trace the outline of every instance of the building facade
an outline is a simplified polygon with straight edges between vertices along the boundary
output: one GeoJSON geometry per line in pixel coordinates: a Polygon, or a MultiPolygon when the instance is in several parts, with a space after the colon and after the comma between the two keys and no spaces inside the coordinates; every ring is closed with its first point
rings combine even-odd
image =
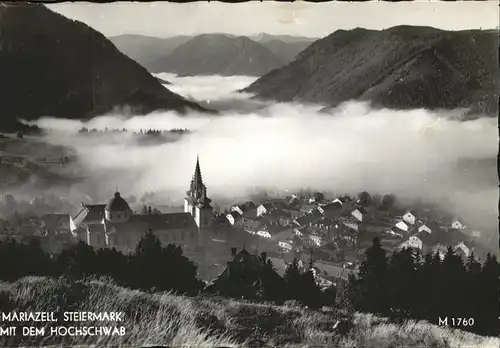
{"type": "Polygon", "coordinates": [[[184,213],[153,213],[150,208],[146,214],[134,214],[128,203],[118,192],[105,204],[92,205],[82,204],[82,209],[74,217],[70,216],[70,225],[71,231],[75,237],[94,247],[99,248],[110,247],[126,253],[134,251],[142,236],[148,232],[153,232],[164,246],[173,243],[182,246],[184,250],[202,247],[207,242],[203,235],[210,233],[213,219],[213,209],[210,204],[211,200],[207,196],[206,187],[202,181],[199,159],[197,161],[190,189],[186,193],[184,213]]]}

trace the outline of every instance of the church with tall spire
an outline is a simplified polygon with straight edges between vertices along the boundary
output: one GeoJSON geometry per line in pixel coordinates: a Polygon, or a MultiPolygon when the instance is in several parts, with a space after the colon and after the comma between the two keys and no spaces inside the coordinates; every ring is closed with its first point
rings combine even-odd
{"type": "Polygon", "coordinates": [[[210,200],[207,195],[207,189],[203,182],[199,161],[197,157],[194,174],[191,181],[190,188],[186,193],[183,213],[154,213],[150,206],[146,213],[134,213],[125,199],[117,191],[107,204],[82,204],[81,210],[74,216],[69,215],[71,231],[75,237],[95,247],[113,247],[126,253],[134,251],[137,244],[144,233],[150,231],[157,235],[163,246],[172,243],[182,246],[185,250],[193,247],[197,248],[204,247],[211,229],[213,220],[213,210],[210,200]]]}
{"type": "Polygon", "coordinates": [[[197,159],[194,173],[191,182],[190,189],[186,192],[186,196],[184,200],[184,212],[192,215],[197,225],[200,230],[209,228],[212,226],[213,216],[213,208],[211,205],[211,199],[207,195],[207,189],[203,181],[199,161],[199,155],[197,159]]]}

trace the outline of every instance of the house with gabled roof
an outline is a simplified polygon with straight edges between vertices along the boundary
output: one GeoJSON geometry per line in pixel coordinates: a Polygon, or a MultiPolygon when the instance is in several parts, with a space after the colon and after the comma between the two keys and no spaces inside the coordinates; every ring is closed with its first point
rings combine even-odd
{"type": "Polygon", "coordinates": [[[314,233],[310,233],[308,237],[310,237],[309,238],[315,246],[320,247],[326,244],[326,242],[322,236],[318,234],[314,233]]]}
{"type": "Polygon", "coordinates": [[[275,209],[275,204],[272,202],[261,203],[257,208],[257,216],[260,216],[268,213],[275,209]]]}
{"type": "Polygon", "coordinates": [[[341,199],[337,198],[335,199],[330,203],[338,203],[342,205],[343,203],[341,199]]]}
{"type": "Polygon", "coordinates": [[[409,237],[405,240],[399,245],[399,248],[411,248],[420,249],[420,251],[423,247],[423,243],[421,239],[420,239],[418,235],[413,235],[409,237]]]}
{"type": "Polygon", "coordinates": [[[452,221],[451,226],[452,229],[461,230],[465,228],[466,227],[464,223],[460,220],[458,218],[454,218],[452,221]]]}
{"type": "Polygon", "coordinates": [[[345,217],[341,217],[337,219],[338,222],[341,227],[342,225],[344,230],[349,230],[358,231],[359,229],[359,223],[357,219],[351,216],[347,216],[345,217]]]}
{"type": "Polygon", "coordinates": [[[414,225],[416,222],[416,217],[414,213],[411,211],[409,210],[405,212],[403,216],[403,221],[410,225],[414,225]]]}
{"type": "Polygon", "coordinates": [[[294,244],[293,240],[291,239],[287,239],[285,240],[279,240],[278,243],[278,247],[281,251],[286,252],[290,252],[293,250],[294,244]]]}
{"type": "Polygon", "coordinates": [[[305,203],[300,205],[300,210],[303,215],[307,214],[314,210],[318,207],[318,204],[314,203],[305,203]]]}
{"type": "Polygon", "coordinates": [[[428,233],[432,233],[432,230],[426,225],[428,224],[423,224],[418,227],[418,232],[420,232],[424,231],[428,233]]]}
{"type": "Polygon", "coordinates": [[[308,226],[313,224],[316,221],[320,220],[322,217],[320,213],[316,213],[312,212],[311,213],[295,219],[292,222],[295,226],[300,227],[308,226]]]}
{"type": "Polygon", "coordinates": [[[392,230],[397,233],[407,233],[409,230],[409,226],[403,221],[399,221],[393,226],[392,230]]]}
{"type": "Polygon", "coordinates": [[[83,241],[87,241],[87,234],[88,226],[91,225],[102,224],[104,217],[106,204],[86,204],[82,202],[81,205],[81,209],[74,217],[70,216],[69,218],[70,222],[70,230],[74,237],[79,239],[83,241]]]}
{"type": "MultiPolygon", "coordinates": [[[[244,231],[251,234],[256,234],[260,229],[264,227],[264,223],[261,219],[255,218],[247,218],[243,217],[241,225],[244,231]]],[[[235,211],[231,213],[237,213],[235,211]]]]}
{"type": "Polygon", "coordinates": [[[363,220],[363,217],[364,215],[361,210],[357,208],[357,209],[354,210],[350,212],[351,216],[352,216],[358,220],[360,222],[364,221],[363,220]]]}
{"type": "Polygon", "coordinates": [[[293,240],[296,235],[296,233],[292,227],[290,227],[273,234],[271,238],[274,241],[280,241],[289,240],[293,240]]]}
{"type": "Polygon", "coordinates": [[[240,215],[245,216],[247,215],[250,216],[254,214],[257,216],[257,206],[251,201],[249,201],[242,204],[238,204],[231,207],[231,211],[237,211],[240,215]]]}
{"type": "Polygon", "coordinates": [[[342,204],[338,202],[334,202],[326,205],[320,206],[318,207],[319,213],[320,211],[324,218],[337,218],[341,216],[342,212],[342,204]]]}
{"type": "Polygon", "coordinates": [[[464,259],[468,258],[471,252],[471,248],[468,247],[465,242],[459,242],[453,249],[454,251],[464,259]]]}
{"type": "Polygon", "coordinates": [[[280,209],[284,212],[288,214],[293,219],[300,217],[303,215],[301,211],[300,212],[300,208],[291,206],[287,206],[287,207],[280,209]]]}
{"type": "Polygon", "coordinates": [[[425,251],[430,250],[434,247],[442,242],[442,237],[439,232],[432,233],[428,233],[428,232],[424,230],[414,234],[403,241],[403,243],[415,245],[420,245],[419,249],[421,249],[425,251]]]}
{"type": "Polygon", "coordinates": [[[229,223],[233,226],[240,220],[242,219],[242,215],[237,211],[232,211],[226,215],[226,217],[229,223]]]}
{"type": "Polygon", "coordinates": [[[442,235],[445,233],[439,225],[439,224],[433,221],[428,221],[428,222],[421,224],[418,228],[418,232],[425,231],[428,233],[437,233],[441,235],[442,235]]]}
{"type": "Polygon", "coordinates": [[[227,262],[227,267],[219,276],[209,282],[205,289],[206,292],[219,295],[250,299],[254,298],[263,284],[267,284],[269,287],[278,288],[284,285],[284,281],[279,274],[273,270],[272,263],[265,252],[258,255],[253,255],[244,249],[237,253],[237,248],[232,248],[231,252],[233,260],[227,262]]]}
{"type": "Polygon", "coordinates": [[[292,220],[291,216],[285,211],[280,209],[277,209],[273,210],[268,213],[261,215],[260,218],[271,223],[276,223],[282,226],[288,226],[291,224],[292,220]]]}

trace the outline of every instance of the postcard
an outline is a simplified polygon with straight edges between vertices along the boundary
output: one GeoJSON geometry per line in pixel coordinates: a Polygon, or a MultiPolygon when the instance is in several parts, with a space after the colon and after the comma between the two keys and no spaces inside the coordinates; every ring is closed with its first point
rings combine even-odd
{"type": "Polygon", "coordinates": [[[498,128],[499,57],[498,6],[497,2],[248,2],[242,3],[208,2],[120,2],[0,3],[0,347],[8,347],[440,347],[499,347],[498,128]]]}

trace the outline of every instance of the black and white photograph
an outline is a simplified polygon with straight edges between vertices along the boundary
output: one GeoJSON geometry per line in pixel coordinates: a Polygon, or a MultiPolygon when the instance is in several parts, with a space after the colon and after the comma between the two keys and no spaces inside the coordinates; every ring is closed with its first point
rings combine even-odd
{"type": "Polygon", "coordinates": [[[403,2],[184,2],[0,2],[0,347],[367,347],[493,348],[500,346],[499,181],[497,163],[499,148],[499,7],[497,1],[428,1],[403,2]]]}

